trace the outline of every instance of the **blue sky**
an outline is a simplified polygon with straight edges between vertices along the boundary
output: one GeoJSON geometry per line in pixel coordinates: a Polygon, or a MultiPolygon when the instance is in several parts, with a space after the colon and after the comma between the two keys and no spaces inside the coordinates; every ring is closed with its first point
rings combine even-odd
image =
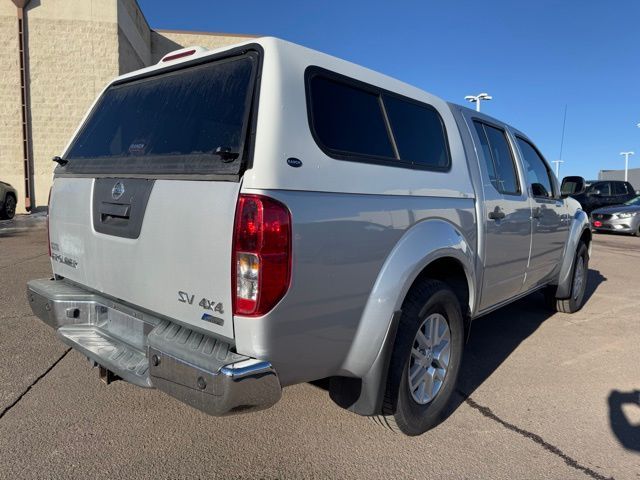
{"type": "Polygon", "coordinates": [[[619,151],[636,150],[629,167],[640,167],[640,94],[640,0],[584,0],[488,1],[456,0],[338,1],[246,0],[239,2],[221,2],[210,0],[138,0],[152,28],[273,35],[355,62],[410,83],[450,101],[464,104],[463,96],[487,91],[495,100],[483,104],[483,111],[513,125],[528,134],[537,144],[549,161],[559,157],[564,107],[568,104],[561,176],[572,174],[595,178],[599,169],[623,168],[624,163],[619,151]]]}

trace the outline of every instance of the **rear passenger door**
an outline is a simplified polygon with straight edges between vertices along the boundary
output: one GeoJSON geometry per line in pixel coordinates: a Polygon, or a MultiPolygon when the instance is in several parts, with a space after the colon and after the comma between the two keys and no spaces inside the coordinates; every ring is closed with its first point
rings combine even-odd
{"type": "Polygon", "coordinates": [[[529,254],[531,232],[530,207],[527,196],[521,185],[512,146],[506,131],[500,126],[491,124],[482,120],[473,119],[472,135],[478,148],[479,163],[482,179],[484,198],[484,218],[478,221],[483,221],[485,230],[483,284],[479,310],[487,309],[520,293],[523,285],[529,254]]]}
{"type": "Polygon", "coordinates": [[[525,285],[525,289],[532,288],[545,281],[558,269],[568,234],[568,212],[564,203],[560,198],[558,187],[550,168],[535,146],[527,140],[520,136],[515,136],[520,151],[531,202],[532,234],[531,252],[525,285]]]}

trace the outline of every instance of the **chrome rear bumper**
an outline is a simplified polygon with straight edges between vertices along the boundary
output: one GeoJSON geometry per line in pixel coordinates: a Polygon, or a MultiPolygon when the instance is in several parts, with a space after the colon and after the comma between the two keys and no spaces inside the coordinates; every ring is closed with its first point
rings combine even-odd
{"type": "Polygon", "coordinates": [[[34,314],[54,329],[64,343],[81,352],[90,359],[124,380],[142,387],[158,389],[206,413],[217,416],[267,408],[276,403],[281,397],[281,388],[277,374],[269,362],[254,359],[233,352],[230,344],[167,320],[161,319],[88,291],[64,280],[44,280],[31,280],[27,286],[27,295],[34,314]]]}

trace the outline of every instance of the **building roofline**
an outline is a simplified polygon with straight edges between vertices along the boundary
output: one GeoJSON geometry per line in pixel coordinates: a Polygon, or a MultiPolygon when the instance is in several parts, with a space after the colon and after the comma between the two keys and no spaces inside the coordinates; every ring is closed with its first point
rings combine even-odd
{"type": "Polygon", "coordinates": [[[160,29],[150,29],[153,31],[161,34],[164,33],[187,34],[197,35],[220,36],[232,37],[247,38],[257,38],[262,35],[233,33],[215,32],[194,31],[188,30],[160,29]]]}
{"type": "MultiPolygon", "coordinates": [[[[603,173],[606,172],[620,172],[622,173],[626,170],[622,169],[602,169],[598,171],[603,173]]],[[[626,169],[630,172],[633,171],[640,171],[640,167],[635,167],[634,168],[630,168],[626,169]]]]}

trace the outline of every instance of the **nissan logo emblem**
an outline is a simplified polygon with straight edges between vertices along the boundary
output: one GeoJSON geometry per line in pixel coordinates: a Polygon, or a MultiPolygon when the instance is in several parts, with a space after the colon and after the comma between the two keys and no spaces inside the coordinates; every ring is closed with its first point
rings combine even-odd
{"type": "Polygon", "coordinates": [[[121,198],[125,192],[125,188],[123,183],[119,181],[114,185],[111,192],[113,200],[117,200],[121,198]]]}

